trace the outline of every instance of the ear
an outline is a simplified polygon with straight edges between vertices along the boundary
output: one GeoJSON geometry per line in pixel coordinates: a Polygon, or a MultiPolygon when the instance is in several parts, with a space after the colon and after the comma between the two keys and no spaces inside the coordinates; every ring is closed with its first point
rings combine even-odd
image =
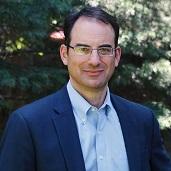
{"type": "Polygon", "coordinates": [[[115,67],[117,67],[119,63],[121,56],[121,48],[119,47],[118,46],[115,50],[115,62],[114,60],[115,64],[115,67]]]}
{"type": "Polygon", "coordinates": [[[64,65],[68,65],[68,56],[67,49],[66,45],[62,44],[60,47],[60,56],[62,61],[64,65]]]}

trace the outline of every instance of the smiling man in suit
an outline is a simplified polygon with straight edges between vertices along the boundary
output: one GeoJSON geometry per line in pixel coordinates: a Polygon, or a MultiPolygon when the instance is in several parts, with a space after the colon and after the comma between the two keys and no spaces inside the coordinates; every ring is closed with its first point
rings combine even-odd
{"type": "Polygon", "coordinates": [[[116,19],[98,7],[86,7],[78,12],[70,13],[66,18],[64,26],[65,44],[61,45],[60,52],[61,58],[64,64],[68,67],[69,75],[69,82],[62,89],[51,95],[27,105],[15,111],[10,117],[3,135],[0,147],[0,170],[3,171],[115,171],[171,171],[171,162],[165,150],[157,122],[152,111],[148,108],[138,104],[134,103],[110,93],[108,86],[108,82],[119,63],[121,55],[121,50],[118,44],[119,28],[116,19]]]}

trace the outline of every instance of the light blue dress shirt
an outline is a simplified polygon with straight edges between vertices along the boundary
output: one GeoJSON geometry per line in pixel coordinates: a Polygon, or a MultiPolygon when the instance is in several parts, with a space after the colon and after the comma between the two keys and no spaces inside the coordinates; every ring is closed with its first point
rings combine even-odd
{"type": "Polygon", "coordinates": [[[97,108],[88,103],[73,87],[69,81],[67,85],[67,88],[73,109],[73,112],[75,117],[79,135],[81,146],[85,164],[86,171],[129,171],[129,169],[126,151],[124,141],[120,124],[117,114],[111,102],[110,97],[109,88],[104,102],[100,108],[97,108]]]}

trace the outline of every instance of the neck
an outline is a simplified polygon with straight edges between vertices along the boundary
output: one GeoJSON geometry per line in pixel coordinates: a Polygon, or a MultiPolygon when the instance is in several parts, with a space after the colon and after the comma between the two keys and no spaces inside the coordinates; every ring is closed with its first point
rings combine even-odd
{"type": "Polygon", "coordinates": [[[72,85],[76,91],[78,91],[79,94],[83,97],[93,106],[94,106],[98,108],[103,104],[107,93],[107,84],[105,87],[101,88],[82,88],[75,85],[71,82],[72,85]]]}

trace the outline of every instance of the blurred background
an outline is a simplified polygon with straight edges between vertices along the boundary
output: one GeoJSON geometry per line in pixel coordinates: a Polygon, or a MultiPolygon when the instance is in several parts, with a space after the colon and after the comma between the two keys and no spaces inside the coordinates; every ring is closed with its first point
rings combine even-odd
{"type": "Polygon", "coordinates": [[[23,105],[53,92],[54,92],[67,82],[68,78],[67,70],[61,63],[58,50],[60,45],[63,41],[63,29],[62,27],[64,18],[69,11],[73,9],[79,9],[88,4],[95,6],[100,5],[112,15],[116,16],[121,27],[119,43],[122,48],[122,59],[119,68],[117,69],[110,82],[111,91],[130,100],[146,105],[153,109],[160,124],[161,132],[163,136],[165,145],[171,155],[171,11],[171,1],[169,0],[116,0],[23,0],[0,0],[0,136],[2,133],[6,122],[11,112],[23,105]]]}

